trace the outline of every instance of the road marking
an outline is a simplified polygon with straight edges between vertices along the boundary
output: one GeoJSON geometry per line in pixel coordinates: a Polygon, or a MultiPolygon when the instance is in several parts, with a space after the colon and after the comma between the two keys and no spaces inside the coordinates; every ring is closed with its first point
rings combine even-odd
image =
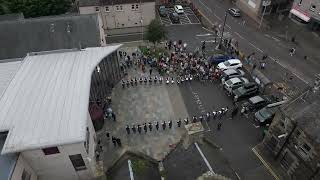
{"type": "Polygon", "coordinates": [[[235,34],[241,38],[242,39],[246,39],[237,32],[234,32],[234,34],[235,34]]]}
{"type": "Polygon", "coordinates": [[[261,52],[262,54],[263,52],[263,51],[250,42],[248,43],[257,50],[261,52]]]}
{"type": "Polygon", "coordinates": [[[210,164],[201,150],[196,141],[195,143],[194,143],[197,149],[202,157],[208,168],[213,174],[216,174],[213,170],[210,164]]]}
{"type": "Polygon", "coordinates": [[[281,41],[280,40],[272,36],[271,38],[277,42],[281,41]]]}
{"type": "Polygon", "coordinates": [[[268,34],[265,34],[263,35],[269,38],[270,38],[272,37],[268,34]]]}
{"type": "Polygon", "coordinates": [[[231,28],[228,24],[225,24],[230,30],[231,28]]]}
{"type": "Polygon", "coordinates": [[[199,1],[208,11],[212,13],[212,11],[205,3],[200,0],[199,1]]]}
{"type": "Polygon", "coordinates": [[[222,21],[222,19],[214,13],[214,15],[218,20],[222,21]]]}
{"type": "Polygon", "coordinates": [[[210,33],[214,33],[215,32],[204,27],[201,27],[207,31],[212,32],[210,33]]]}
{"type": "Polygon", "coordinates": [[[260,155],[255,149],[256,148],[252,148],[252,150],[254,153],[264,165],[269,171],[276,180],[280,180],[280,179],[276,174],[270,167],[268,164],[260,155]]]}
{"type": "Polygon", "coordinates": [[[133,180],[134,180],[133,172],[131,164],[131,160],[129,158],[128,163],[129,171],[130,175],[130,179],[133,180]]]}
{"type": "Polygon", "coordinates": [[[196,36],[202,37],[203,36],[211,36],[213,34],[208,33],[206,34],[197,34],[196,36]]]}

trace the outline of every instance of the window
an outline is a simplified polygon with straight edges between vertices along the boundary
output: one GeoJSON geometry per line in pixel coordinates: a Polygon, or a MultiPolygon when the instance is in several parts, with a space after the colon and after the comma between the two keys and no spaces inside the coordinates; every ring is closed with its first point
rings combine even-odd
{"type": "Polygon", "coordinates": [[[139,4],[132,4],[131,9],[134,11],[139,9],[139,4]]]}
{"type": "Polygon", "coordinates": [[[76,171],[85,170],[86,168],[86,166],[82,157],[81,154],[77,154],[75,155],[70,155],[69,157],[76,171]]]}
{"type": "Polygon", "coordinates": [[[303,4],[302,3],[302,0],[300,0],[298,4],[299,5],[303,4]]]}
{"type": "Polygon", "coordinates": [[[105,8],[105,12],[110,12],[109,6],[106,6],[105,8]]]}
{"type": "Polygon", "coordinates": [[[136,4],[136,8],[138,11],[139,7],[139,4],[136,4]]]}
{"type": "Polygon", "coordinates": [[[302,148],[307,154],[311,149],[311,147],[305,143],[302,147],[302,148]]]}
{"type": "Polygon", "coordinates": [[[122,5],[117,5],[116,7],[116,11],[123,11],[123,9],[122,5]]]}
{"type": "Polygon", "coordinates": [[[30,180],[31,178],[31,174],[24,169],[21,177],[22,180],[30,180]]]}
{"type": "Polygon", "coordinates": [[[316,7],[314,4],[311,4],[310,9],[311,11],[315,11],[316,7]]]}
{"type": "Polygon", "coordinates": [[[43,151],[45,155],[48,155],[60,153],[58,148],[56,147],[51,147],[49,148],[45,148],[41,150],[43,151]]]}
{"type": "Polygon", "coordinates": [[[132,10],[136,9],[135,8],[135,5],[133,3],[132,5],[132,10]]]}
{"type": "Polygon", "coordinates": [[[99,9],[99,7],[95,7],[95,11],[97,12],[101,11],[99,9]]]}

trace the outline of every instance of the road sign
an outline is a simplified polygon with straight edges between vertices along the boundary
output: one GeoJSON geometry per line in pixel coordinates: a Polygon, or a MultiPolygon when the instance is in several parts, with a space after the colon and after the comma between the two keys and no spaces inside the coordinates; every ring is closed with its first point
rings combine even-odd
{"type": "Polygon", "coordinates": [[[266,0],[262,2],[262,6],[267,6],[271,5],[271,1],[266,0]]]}

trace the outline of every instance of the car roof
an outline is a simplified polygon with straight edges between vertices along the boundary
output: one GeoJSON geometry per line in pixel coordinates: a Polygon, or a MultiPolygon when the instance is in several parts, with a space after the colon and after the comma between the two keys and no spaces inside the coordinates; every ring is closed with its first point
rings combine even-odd
{"type": "Polygon", "coordinates": [[[177,16],[179,15],[175,12],[171,13],[173,16],[177,16]]]}
{"type": "Polygon", "coordinates": [[[183,7],[180,5],[175,5],[176,7],[180,9],[181,8],[183,7]]]}
{"type": "Polygon", "coordinates": [[[260,96],[256,96],[249,98],[249,101],[255,104],[256,103],[260,102],[261,101],[265,101],[265,99],[260,96]]]}
{"type": "Polygon", "coordinates": [[[242,82],[241,81],[238,77],[234,77],[236,78],[232,78],[227,81],[233,82],[231,83],[234,84],[238,82],[242,82]]]}
{"type": "Polygon", "coordinates": [[[163,5],[158,8],[167,8],[163,5]]]}
{"type": "Polygon", "coordinates": [[[247,78],[242,77],[238,78],[246,84],[250,82],[249,81],[247,78]]]}
{"type": "Polygon", "coordinates": [[[223,71],[226,75],[233,74],[233,73],[237,73],[238,72],[234,69],[227,69],[223,71]]]}
{"type": "Polygon", "coordinates": [[[238,59],[231,59],[227,60],[229,63],[240,63],[242,62],[238,59]]]}

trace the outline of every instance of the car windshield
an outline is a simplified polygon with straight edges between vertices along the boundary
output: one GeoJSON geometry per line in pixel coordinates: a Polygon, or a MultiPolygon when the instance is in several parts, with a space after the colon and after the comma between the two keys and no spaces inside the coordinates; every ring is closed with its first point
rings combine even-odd
{"type": "Polygon", "coordinates": [[[160,6],[159,9],[161,10],[165,10],[165,6],[160,6]]]}
{"type": "Polygon", "coordinates": [[[266,119],[270,117],[272,114],[268,109],[265,108],[261,110],[260,109],[259,113],[262,117],[266,119]]]}
{"type": "Polygon", "coordinates": [[[232,82],[229,80],[225,82],[227,83],[226,84],[230,86],[231,84],[232,86],[232,82]]]}
{"type": "Polygon", "coordinates": [[[230,65],[229,61],[225,61],[224,64],[224,65],[229,66],[230,66],[230,65]]]}

